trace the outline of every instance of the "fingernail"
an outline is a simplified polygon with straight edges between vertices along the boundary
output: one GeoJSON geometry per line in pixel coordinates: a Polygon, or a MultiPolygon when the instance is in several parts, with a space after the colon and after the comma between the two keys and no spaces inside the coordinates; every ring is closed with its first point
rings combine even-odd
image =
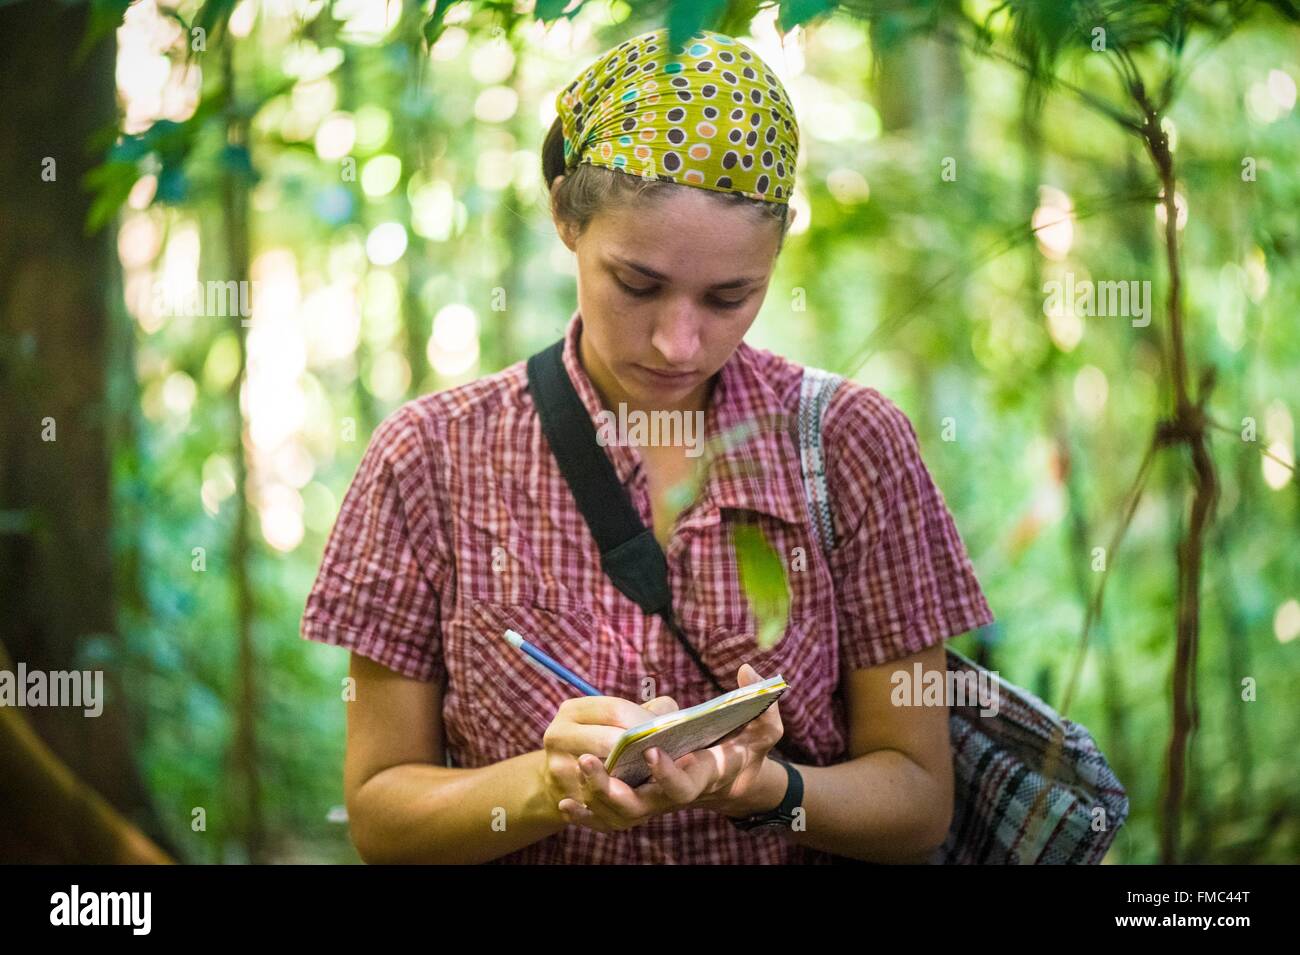
{"type": "Polygon", "coordinates": [[[655,749],[652,748],[646,751],[645,756],[647,763],[653,766],[657,760],[658,754],[655,749]]]}

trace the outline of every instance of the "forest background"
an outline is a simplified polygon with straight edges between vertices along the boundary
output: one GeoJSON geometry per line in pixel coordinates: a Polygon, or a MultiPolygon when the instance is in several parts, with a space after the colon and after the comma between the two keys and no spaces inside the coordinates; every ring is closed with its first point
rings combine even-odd
{"type": "Polygon", "coordinates": [[[1293,2],[928,1],[908,2],[292,0],[0,0],[0,669],[103,669],[108,683],[106,711],[0,707],[0,860],[355,861],[340,803],[347,654],[301,641],[297,624],[340,500],[376,425],[407,399],[500,370],[556,339],[575,306],[574,265],[548,219],[539,155],[558,89],[605,48],[664,23],[680,38],[706,27],[742,37],[781,75],[801,124],[795,223],[749,342],[876,387],[904,408],[962,534],[998,622],[953,644],[1089,727],[1129,792],[1132,813],[1107,862],[1285,862],[1300,857],[1300,796],[1294,728],[1300,724],[1300,492],[1294,474],[1300,359],[1298,321],[1300,8],[1293,2]]]}

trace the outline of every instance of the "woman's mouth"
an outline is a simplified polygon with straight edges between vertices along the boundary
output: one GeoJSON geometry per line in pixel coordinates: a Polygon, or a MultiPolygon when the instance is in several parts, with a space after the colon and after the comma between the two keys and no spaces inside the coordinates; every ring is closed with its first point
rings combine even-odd
{"type": "Polygon", "coordinates": [[[677,372],[663,371],[638,364],[634,366],[643,376],[653,381],[666,384],[681,384],[693,379],[696,373],[691,371],[683,372],[677,372]]]}

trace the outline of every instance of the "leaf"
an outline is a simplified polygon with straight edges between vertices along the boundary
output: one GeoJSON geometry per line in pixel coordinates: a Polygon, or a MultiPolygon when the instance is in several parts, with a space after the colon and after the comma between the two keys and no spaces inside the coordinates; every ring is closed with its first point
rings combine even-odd
{"type": "Polygon", "coordinates": [[[126,11],[135,0],[91,0],[87,28],[74,58],[74,63],[80,65],[99,42],[122,25],[126,11]]]}
{"type": "Polygon", "coordinates": [[[84,228],[87,235],[94,235],[110,221],[126,201],[138,177],[134,164],[127,163],[109,162],[91,169],[82,179],[83,188],[96,194],[88,212],[84,228]]]}
{"type": "MultiPolygon", "coordinates": [[[[557,19],[564,14],[564,10],[571,0],[537,0],[534,12],[536,19],[544,23],[548,23],[557,19]]],[[[581,2],[566,16],[571,20],[583,4],[581,2]]]]}
{"type": "Polygon", "coordinates": [[[207,42],[211,42],[225,29],[236,5],[236,0],[206,0],[194,16],[192,27],[204,30],[207,42]]]}
{"type": "Polygon", "coordinates": [[[781,4],[779,16],[780,29],[783,34],[797,26],[803,25],[833,9],[838,5],[836,0],[787,0],[781,4]]]}
{"type": "Polygon", "coordinates": [[[700,29],[713,22],[726,6],[726,0],[674,0],[668,16],[669,38],[669,46],[675,49],[682,45],[700,29]]]}
{"type": "Polygon", "coordinates": [[[730,530],[742,589],[758,623],[757,644],[759,650],[768,650],[778,642],[785,628],[790,604],[788,583],[783,562],[760,528],[749,524],[732,524],[730,530]]]}
{"type": "Polygon", "coordinates": [[[177,205],[185,202],[189,194],[189,180],[184,171],[179,165],[165,164],[159,173],[155,197],[155,201],[161,204],[172,205],[177,205]]]}
{"type": "Polygon", "coordinates": [[[1265,5],[1271,8],[1280,16],[1293,22],[1300,22],[1300,4],[1294,0],[1265,0],[1265,5]]]}
{"type": "Polygon", "coordinates": [[[450,7],[459,0],[437,0],[432,13],[423,28],[423,34],[427,43],[431,46],[437,42],[444,30],[444,22],[446,14],[450,7]]]}

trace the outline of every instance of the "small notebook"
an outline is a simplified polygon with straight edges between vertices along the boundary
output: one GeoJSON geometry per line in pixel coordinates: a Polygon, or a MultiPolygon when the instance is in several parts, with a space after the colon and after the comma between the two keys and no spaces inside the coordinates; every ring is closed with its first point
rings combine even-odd
{"type": "Polygon", "coordinates": [[[645,749],[655,747],[675,760],[689,753],[708,748],[759,716],[784,693],[788,686],[779,674],[769,679],[742,687],[695,706],[665,714],[626,730],[617,741],[605,764],[606,772],[635,788],[652,778],[652,773],[644,758],[645,749]]]}

